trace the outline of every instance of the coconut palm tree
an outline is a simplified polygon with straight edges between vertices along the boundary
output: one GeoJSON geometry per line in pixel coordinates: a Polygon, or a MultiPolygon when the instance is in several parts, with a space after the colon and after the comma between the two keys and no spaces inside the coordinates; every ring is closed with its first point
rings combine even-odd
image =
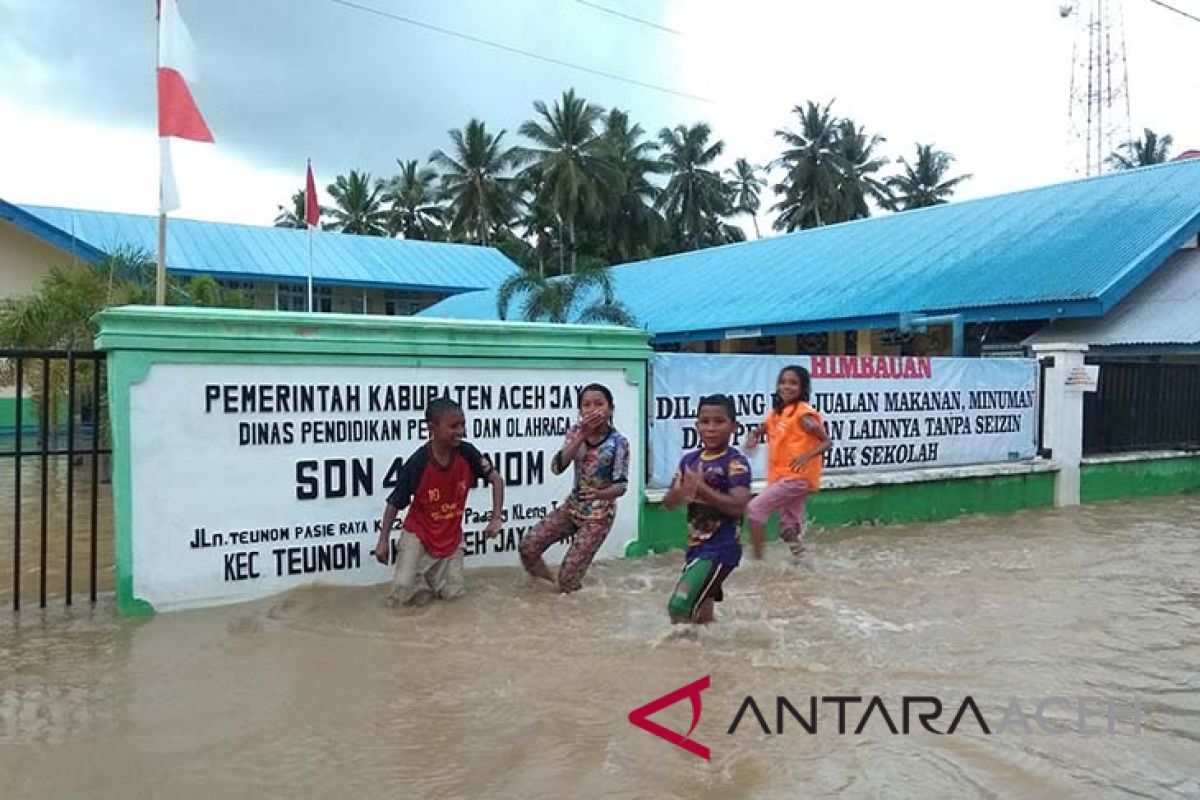
{"type": "Polygon", "coordinates": [[[278,206],[279,213],[274,221],[274,227],[293,228],[302,229],[306,227],[305,217],[306,209],[305,190],[301,189],[291,197],[291,209],[282,205],[278,206]]]}
{"type": "Polygon", "coordinates": [[[331,219],[330,229],[350,234],[387,236],[387,212],[383,209],[380,197],[383,189],[379,183],[373,184],[369,173],[352,170],[348,175],[338,175],[334,183],[326,187],[336,204],[328,211],[331,219]]]}
{"type": "Polygon", "coordinates": [[[512,302],[522,295],[521,316],[525,321],[545,321],[562,324],[572,320],[582,324],[603,323],[631,327],[636,325],[636,321],[629,309],[616,299],[614,282],[610,269],[601,262],[591,259],[582,259],[576,270],[566,275],[550,278],[532,270],[523,270],[507,279],[500,287],[497,294],[497,314],[502,319],[506,319],[512,302]]]}
{"type": "Polygon", "coordinates": [[[660,190],[649,179],[663,169],[656,156],[658,145],[646,139],[641,125],[631,124],[627,112],[613,108],[605,117],[601,146],[603,157],[612,167],[618,180],[607,188],[601,223],[606,258],[611,263],[623,263],[651,256],[656,244],[666,231],[663,217],[653,207],[660,190]]]}
{"type": "Polygon", "coordinates": [[[546,202],[538,197],[536,176],[525,172],[518,184],[523,194],[527,194],[531,199],[524,204],[517,225],[528,245],[528,260],[519,263],[537,270],[542,275],[568,273],[565,238],[561,219],[546,202]]]}
{"type": "Polygon", "coordinates": [[[871,212],[868,200],[872,199],[883,208],[888,207],[889,196],[885,182],[876,176],[889,160],[877,155],[875,150],[886,141],[882,136],[868,134],[863,126],[859,126],[849,119],[842,119],[838,123],[836,148],[838,153],[839,181],[834,221],[840,222],[869,217],[871,212]]]}
{"type": "Polygon", "coordinates": [[[473,117],[462,129],[449,131],[452,145],[450,152],[436,150],[429,160],[442,170],[442,197],[447,201],[451,235],[484,245],[490,244],[496,229],[507,224],[514,218],[518,202],[509,171],[518,161],[518,150],[501,146],[505,129],[494,135],[488,132],[484,123],[473,117]]]}
{"type": "Polygon", "coordinates": [[[1169,160],[1173,139],[1171,135],[1160,135],[1145,127],[1141,139],[1132,139],[1125,142],[1105,160],[1113,170],[1123,170],[1163,163],[1169,160]]]}
{"type": "Polygon", "coordinates": [[[761,176],[761,168],[753,165],[744,158],[740,158],[735,161],[734,168],[726,170],[726,180],[732,191],[732,204],[734,212],[747,214],[751,216],[757,238],[761,238],[756,216],[761,205],[760,191],[766,184],[766,179],[761,176]]]}
{"type": "Polygon", "coordinates": [[[610,164],[604,159],[597,127],[604,113],[603,108],[589,103],[570,89],[550,109],[543,101],[535,101],[534,106],[537,117],[522,124],[518,132],[533,143],[532,147],[519,149],[519,158],[528,165],[526,172],[536,180],[536,198],[554,211],[562,221],[567,239],[571,272],[576,268],[578,257],[577,225],[582,219],[599,216],[605,188],[615,184],[616,176],[610,164]]]}
{"type": "Polygon", "coordinates": [[[771,209],[780,212],[773,226],[778,230],[789,231],[820,226],[836,220],[842,172],[842,160],[839,150],[839,121],[832,113],[832,101],[822,106],[809,100],[805,107],[796,106],[793,110],[800,122],[800,130],[779,129],[774,134],[785,143],[785,150],[775,164],[785,170],[784,178],[772,188],[780,199],[771,209]]]}
{"type": "Polygon", "coordinates": [[[898,211],[927,207],[946,203],[960,184],[972,176],[965,174],[951,178],[946,176],[955,158],[951,154],[935,149],[933,145],[916,143],[917,155],[915,161],[911,163],[902,157],[898,160],[904,172],[888,179],[887,184],[891,196],[890,207],[898,211]]]}
{"type": "Polygon", "coordinates": [[[713,163],[724,151],[724,141],[710,143],[711,129],[707,123],[700,122],[690,127],[681,124],[673,128],[663,128],[659,134],[661,149],[660,160],[669,179],[656,203],[657,208],[664,212],[678,244],[685,249],[698,249],[701,245],[705,230],[710,227],[710,218],[727,213],[729,205],[725,187],[718,173],[711,168],[713,163]]]}
{"type": "Polygon", "coordinates": [[[441,239],[440,230],[445,214],[445,209],[438,205],[434,184],[438,176],[432,168],[420,166],[416,159],[407,161],[397,161],[401,171],[385,183],[381,201],[389,206],[387,225],[390,234],[408,239],[420,240],[441,239]]]}

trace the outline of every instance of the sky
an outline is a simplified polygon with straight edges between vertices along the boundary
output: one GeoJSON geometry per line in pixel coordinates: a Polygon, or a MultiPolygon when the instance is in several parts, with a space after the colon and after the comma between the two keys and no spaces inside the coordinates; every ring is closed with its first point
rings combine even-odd
{"type": "MultiPolygon", "coordinates": [[[[1068,126],[1072,47],[1080,31],[1060,16],[1057,0],[737,0],[351,0],[358,4],[626,79],[628,83],[492,48],[325,0],[178,0],[195,43],[200,75],[194,93],[217,144],[183,143],[175,151],[182,217],[267,225],[303,182],[305,160],[311,157],[320,187],[353,168],[381,177],[397,172],[396,159],[425,158],[448,143],[446,132],[477,116],[518,145],[517,128],[539,98],[549,103],[570,87],[600,106],[625,108],[652,135],[662,127],[707,120],[726,147],[721,167],[741,156],[765,165],[780,153],[774,130],[794,125],[793,107],[816,99],[886,138],[882,153],[895,160],[923,141],[954,154],[956,173],[970,173],[957,198],[992,195],[1071,179],[1074,152],[1068,126]]],[[[0,197],[9,201],[139,213],[157,212],[154,0],[0,0],[0,197]]],[[[1132,127],[1173,134],[1177,150],[1200,147],[1200,24],[1146,0],[1124,0],[1132,127]]],[[[1170,0],[1171,4],[1200,18],[1200,0],[1170,0]]],[[[769,229],[769,190],[761,219],[769,229]]]]}

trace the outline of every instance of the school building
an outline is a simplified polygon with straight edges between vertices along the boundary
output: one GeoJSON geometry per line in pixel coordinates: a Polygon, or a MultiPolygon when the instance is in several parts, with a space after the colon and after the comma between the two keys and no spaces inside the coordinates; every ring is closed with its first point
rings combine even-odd
{"type": "MultiPolygon", "coordinates": [[[[1185,158],[1164,165],[1120,172],[993,197],[953,203],[628,264],[613,269],[617,297],[652,334],[655,349],[710,352],[890,355],[951,355],[955,322],[962,326],[966,355],[1015,355],[1026,353],[1026,339],[1044,328],[1055,329],[1073,321],[1103,319],[1129,300],[1139,302],[1135,291],[1169,264],[1191,282],[1200,262],[1185,255],[1195,250],[1200,229],[1200,158],[1185,158]],[[941,319],[914,326],[923,317],[941,319]]],[[[495,319],[495,291],[487,290],[453,296],[422,312],[426,316],[495,319]]]]}
{"type": "MultiPolygon", "coordinates": [[[[452,294],[497,287],[519,268],[497,249],[463,244],[441,243],[319,232],[313,236],[314,310],[325,312],[411,315],[452,294]]],[[[226,287],[241,290],[256,309],[306,311],[309,233],[303,230],[172,218],[168,225],[167,266],[173,277],[210,276],[226,287]]],[[[36,291],[46,273],[54,266],[75,261],[97,263],[111,253],[133,249],[153,257],[157,250],[158,219],[154,216],[17,204],[0,200],[0,298],[20,296],[36,291]]]]}

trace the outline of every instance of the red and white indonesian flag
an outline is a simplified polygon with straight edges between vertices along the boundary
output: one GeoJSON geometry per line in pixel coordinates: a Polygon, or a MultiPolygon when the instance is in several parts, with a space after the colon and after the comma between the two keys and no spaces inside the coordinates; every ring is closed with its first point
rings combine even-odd
{"type": "Polygon", "coordinates": [[[179,14],[177,0],[158,0],[159,10],[158,65],[157,71],[158,113],[161,165],[160,206],[162,213],[179,208],[179,201],[171,163],[170,138],[212,143],[214,139],[195,101],[191,87],[196,83],[197,77],[192,40],[179,14]]]}

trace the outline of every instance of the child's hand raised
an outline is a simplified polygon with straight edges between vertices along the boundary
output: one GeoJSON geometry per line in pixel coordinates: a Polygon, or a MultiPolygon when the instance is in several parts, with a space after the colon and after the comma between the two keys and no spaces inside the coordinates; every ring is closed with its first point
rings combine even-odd
{"type": "Polygon", "coordinates": [[[745,445],[747,452],[754,452],[761,441],[761,428],[756,425],[751,427],[746,440],[745,445]]]}
{"type": "Polygon", "coordinates": [[[580,423],[571,427],[566,435],[562,449],[563,452],[569,452],[575,450],[583,440],[584,436],[583,430],[580,423]]]}
{"type": "Polygon", "coordinates": [[[700,486],[704,484],[704,478],[699,465],[682,472],[680,478],[680,484],[683,491],[688,502],[693,502],[696,498],[700,486]]]}
{"type": "Polygon", "coordinates": [[[493,517],[483,531],[485,538],[492,538],[499,534],[502,528],[503,519],[497,517],[493,517]]]}
{"type": "Polygon", "coordinates": [[[581,416],[580,423],[581,429],[589,429],[598,426],[606,418],[606,411],[603,409],[594,409],[581,416]]]}

